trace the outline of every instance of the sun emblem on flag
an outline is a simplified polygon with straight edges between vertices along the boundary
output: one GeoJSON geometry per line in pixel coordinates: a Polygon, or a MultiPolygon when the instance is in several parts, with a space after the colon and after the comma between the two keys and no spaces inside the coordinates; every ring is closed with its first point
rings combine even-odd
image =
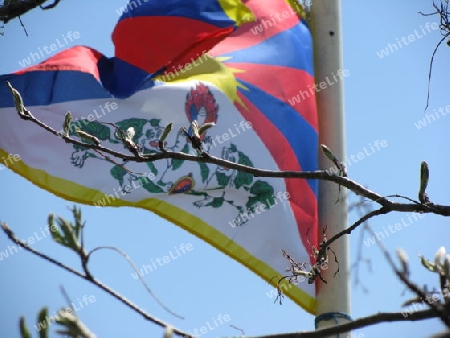
{"type": "MultiPolygon", "coordinates": [[[[186,96],[185,109],[186,114],[189,122],[197,121],[197,124],[200,126],[206,123],[216,123],[217,121],[219,108],[213,95],[211,91],[207,86],[200,82],[196,87],[190,90],[186,96]]],[[[200,140],[204,141],[206,136],[206,132],[200,136],[200,140]]],[[[188,133],[192,136],[192,131],[189,127],[188,133]]]]}

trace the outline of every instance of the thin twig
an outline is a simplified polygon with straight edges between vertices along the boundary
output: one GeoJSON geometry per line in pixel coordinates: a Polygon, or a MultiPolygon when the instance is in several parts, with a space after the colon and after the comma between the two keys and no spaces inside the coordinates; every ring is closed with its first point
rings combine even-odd
{"type": "MultiPolygon", "coordinates": [[[[149,314],[130,301],[119,294],[93,277],[91,278],[72,268],[30,247],[27,243],[20,240],[15,236],[12,230],[8,227],[6,223],[1,223],[0,226],[10,240],[26,250],[43,259],[79,277],[92,283],[118,300],[142,316],[149,321],[164,328],[165,328],[171,325],[149,314]]],[[[173,332],[184,338],[194,338],[193,336],[179,329],[172,326],[173,332]]]]}
{"type": "Polygon", "coordinates": [[[388,213],[392,210],[386,207],[382,207],[382,208],[375,210],[372,211],[368,213],[362,217],[351,226],[336,234],[324,243],[321,247],[320,251],[324,251],[330,245],[345,234],[349,234],[359,226],[372,217],[388,213]]]}
{"type": "Polygon", "coordinates": [[[76,315],[76,311],[74,310],[73,303],[68,295],[68,294],[65,289],[63,285],[60,285],[60,289],[62,294],[66,301],[68,305],[72,310],[72,313],[75,317],[76,315]]]}
{"type": "Polygon", "coordinates": [[[113,250],[121,255],[125,258],[137,275],[139,279],[146,289],[151,296],[156,300],[158,304],[162,307],[169,313],[178,318],[183,319],[185,318],[181,316],[172,311],[160,300],[157,297],[149,287],[144,280],[140,274],[136,266],[132,260],[130,256],[123,251],[115,247],[107,246],[100,246],[95,248],[88,253],[88,258],[93,253],[100,250],[105,249],[113,250]]]}
{"type": "Polygon", "coordinates": [[[39,7],[43,10],[46,10],[51,9],[57,6],[61,0],[55,0],[53,3],[46,6],[39,5],[41,6],[39,7]]]}
{"type": "Polygon", "coordinates": [[[440,40],[433,51],[430,63],[428,78],[427,91],[427,98],[426,102],[425,111],[426,111],[429,105],[430,87],[431,79],[432,69],[434,58],[435,55],[439,47],[442,43],[450,34],[450,33],[448,33],[440,40]]]}
{"type": "Polygon", "coordinates": [[[18,18],[21,25],[27,37],[29,36],[25,26],[22,21],[21,17],[19,16],[18,18]]]}
{"type": "MultiPolygon", "coordinates": [[[[362,289],[364,293],[368,293],[368,289],[361,281],[359,275],[359,270],[361,262],[365,262],[367,264],[369,272],[372,272],[371,265],[371,260],[367,258],[363,257],[363,242],[365,231],[367,230],[368,220],[363,223],[364,227],[360,233],[360,237],[358,242],[358,246],[356,256],[356,261],[352,264],[351,269],[352,275],[354,275],[355,287],[361,285],[362,289]],[[355,273],[352,272],[355,270],[355,273]]],[[[364,198],[360,198],[360,201],[352,204],[349,208],[349,214],[352,209],[356,209],[360,218],[366,213],[372,211],[371,206],[365,202],[364,198]]]]}
{"type": "Polygon", "coordinates": [[[435,55],[438,49],[441,44],[446,38],[450,36],[450,22],[448,17],[450,13],[448,11],[448,1],[445,1],[445,6],[441,0],[440,9],[434,2],[432,4],[436,11],[431,13],[427,14],[420,12],[419,13],[424,16],[429,16],[440,15],[440,27],[441,33],[443,37],[438,43],[433,51],[430,63],[428,78],[427,91],[427,98],[426,102],[425,113],[429,105],[430,88],[432,69],[433,64],[435,55]]]}

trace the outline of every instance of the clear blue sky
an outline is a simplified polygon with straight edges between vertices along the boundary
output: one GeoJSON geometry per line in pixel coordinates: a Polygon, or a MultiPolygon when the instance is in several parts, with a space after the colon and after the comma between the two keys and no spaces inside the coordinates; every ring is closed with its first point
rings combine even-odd
{"type": "MultiPolygon", "coordinates": [[[[348,0],[342,3],[344,43],[344,67],[351,74],[345,78],[345,102],[347,154],[357,159],[349,167],[349,177],[384,195],[397,194],[417,198],[420,161],[425,160],[430,164],[431,176],[428,194],[435,203],[450,204],[448,188],[450,181],[447,171],[448,156],[443,145],[449,142],[450,116],[437,113],[441,118],[418,129],[415,125],[424,117],[429,61],[434,47],[441,37],[438,30],[425,30],[426,23],[438,22],[436,17],[421,17],[417,11],[432,12],[431,1],[390,1],[386,0],[363,2],[348,0]],[[357,154],[377,141],[385,140],[387,146],[358,161],[357,154]],[[377,54],[389,44],[396,44],[402,48],[381,57],[377,54]],[[414,42],[407,41],[409,34],[417,35],[414,42]]],[[[86,237],[88,249],[100,245],[116,246],[127,252],[139,267],[167,254],[183,244],[192,244],[192,250],[145,276],[152,290],[174,311],[185,316],[185,321],[174,318],[160,307],[132,276],[132,271],[121,257],[111,252],[101,252],[92,257],[91,270],[99,278],[152,314],[189,332],[211,323],[220,315],[228,315],[230,320],[201,337],[231,336],[240,334],[228,324],[242,328],[248,336],[313,329],[314,318],[286,298],[282,306],[276,304],[265,294],[273,288],[245,268],[183,230],[146,211],[130,208],[99,208],[82,206],[84,217],[87,221],[86,237]]],[[[59,290],[62,283],[75,303],[86,295],[96,300],[77,312],[86,325],[100,337],[160,337],[162,330],[143,319],[97,288],[28,253],[21,251],[0,262],[0,298],[2,302],[0,325],[3,337],[19,337],[18,318],[25,314],[30,327],[35,324],[37,311],[44,305],[49,306],[50,314],[66,304],[59,290]]],[[[55,10],[44,12],[36,10],[22,18],[30,36],[26,37],[17,19],[7,25],[0,40],[0,73],[9,73],[22,68],[20,62],[31,53],[62,39],[70,31],[79,33],[79,38],[68,43],[67,47],[79,44],[90,46],[109,56],[114,55],[110,35],[118,17],[116,9],[125,4],[126,0],[95,1],[63,1],[55,10]]],[[[2,189],[0,220],[8,222],[19,238],[28,238],[45,226],[48,213],[53,212],[70,219],[70,213],[66,208],[72,204],[36,187],[9,170],[0,170],[0,182],[2,189]]],[[[410,298],[410,294],[402,295],[404,288],[395,277],[375,245],[363,246],[363,256],[372,261],[372,273],[362,264],[359,270],[359,280],[370,290],[365,294],[360,286],[354,286],[355,270],[351,273],[352,293],[352,316],[356,318],[380,311],[399,311],[401,303],[410,298]]],[[[442,217],[428,215],[382,240],[392,253],[400,246],[409,254],[413,281],[438,287],[436,275],[424,271],[415,255],[420,252],[431,258],[442,244],[450,250],[449,220],[442,217]]],[[[355,331],[354,336],[375,337],[424,337],[444,328],[437,319],[416,323],[385,324],[355,331]]],[[[436,56],[431,86],[429,113],[450,104],[449,84],[448,47],[444,44],[436,56]]],[[[72,253],[55,244],[48,237],[36,242],[35,247],[79,269],[78,261],[72,253]]],[[[408,215],[398,213],[374,219],[370,224],[377,232],[404,219],[408,223],[408,215]]],[[[355,261],[361,234],[358,230],[351,238],[351,260],[355,261]]],[[[0,233],[0,252],[12,244],[0,233]]],[[[358,217],[352,213],[350,221],[358,217]]]]}

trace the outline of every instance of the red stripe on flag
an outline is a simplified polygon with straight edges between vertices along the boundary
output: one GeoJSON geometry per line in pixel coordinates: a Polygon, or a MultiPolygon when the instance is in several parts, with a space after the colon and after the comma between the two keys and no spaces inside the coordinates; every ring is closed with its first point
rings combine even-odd
{"type": "Polygon", "coordinates": [[[100,81],[98,66],[98,62],[103,56],[102,54],[94,49],[84,46],[76,46],[71,48],[70,48],[63,51],[36,65],[25,68],[14,73],[15,74],[21,74],[33,71],[57,71],[61,70],[78,71],[91,74],[99,81],[100,81]]]}
{"type": "Polygon", "coordinates": [[[245,4],[258,19],[256,22],[248,23],[239,27],[239,29],[228,37],[225,43],[219,44],[213,49],[214,55],[222,55],[250,47],[258,44],[283,31],[290,29],[300,22],[298,16],[289,4],[285,1],[261,0],[247,1],[245,4]]]}
{"type": "Polygon", "coordinates": [[[210,24],[188,18],[177,17],[159,16],[150,17],[144,16],[124,19],[119,21],[113,33],[113,39],[115,46],[115,56],[135,66],[152,74],[166,66],[172,71],[173,66],[178,70],[178,65],[184,65],[191,62],[210,50],[213,46],[225,38],[233,31],[233,27],[225,28],[219,28],[210,24]]]}
{"type": "Polygon", "coordinates": [[[314,86],[314,78],[303,70],[279,66],[259,64],[224,62],[229,67],[239,69],[244,69],[247,71],[236,73],[236,77],[246,82],[253,84],[258,88],[288,104],[300,114],[312,127],[317,133],[318,129],[318,124],[314,86]]]}
{"type": "MultiPolygon", "coordinates": [[[[285,179],[287,191],[290,195],[289,201],[295,217],[302,242],[307,251],[310,255],[312,262],[312,244],[317,248],[318,240],[318,210],[316,197],[305,179],[285,179]]],[[[252,123],[252,128],[262,140],[275,160],[280,170],[287,170],[302,171],[295,154],[287,141],[278,129],[242,94],[238,93],[239,97],[248,109],[242,108],[237,103],[237,107],[244,118],[252,123]]]]}

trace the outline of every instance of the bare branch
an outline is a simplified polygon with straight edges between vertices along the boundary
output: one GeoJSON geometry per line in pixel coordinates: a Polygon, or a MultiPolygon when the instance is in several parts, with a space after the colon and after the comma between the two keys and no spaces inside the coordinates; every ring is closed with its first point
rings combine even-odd
{"type": "Polygon", "coordinates": [[[18,17],[39,6],[41,9],[45,10],[53,8],[60,2],[60,0],[56,0],[51,4],[47,6],[41,6],[48,0],[24,0],[26,1],[11,2],[7,5],[0,6],[0,21],[6,24],[11,20],[18,17]]]}
{"type": "Polygon", "coordinates": [[[256,177],[281,178],[316,179],[328,181],[341,185],[358,195],[371,200],[379,204],[389,211],[434,213],[444,216],[450,216],[450,206],[438,205],[430,202],[426,204],[418,202],[411,204],[394,202],[366,188],[360,184],[346,177],[335,175],[323,170],[309,172],[287,171],[278,171],[259,169],[222,159],[208,154],[204,152],[199,156],[179,152],[167,151],[159,153],[145,154],[136,153],[131,155],[110,149],[99,144],[90,144],[72,138],[52,128],[36,118],[27,110],[27,115],[19,114],[22,119],[28,120],[38,125],[54,135],[59,137],[68,143],[77,145],[112,155],[125,161],[130,161],[139,163],[156,161],[167,158],[214,164],[231,169],[252,174],[256,177]]]}
{"type": "Polygon", "coordinates": [[[429,105],[430,90],[431,76],[432,72],[432,68],[434,60],[435,55],[438,49],[442,43],[450,34],[450,33],[441,38],[441,39],[437,44],[432,54],[432,56],[430,62],[428,78],[427,91],[427,96],[425,110],[426,111],[429,105]]]}
{"type": "MultiPolygon", "coordinates": [[[[360,232],[360,237],[358,242],[358,246],[356,256],[356,261],[351,265],[351,270],[355,269],[355,274],[352,270],[352,274],[354,276],[355,286],[360,285],[364,293],[368,293],[368,289],[361,281],[359,275],[359,270],[361,262],[363,262],[367,264],[369,272],[372,272],[371,265],[371,259],[363,257],[363,242],[365,231],[367,230],[368,220],[363,223],[364,226],[363,231],[360,232]]],[[[355,202],[350,205],[348,209],[350,213],[355,208],[360,218],[364,216],[368,212],[372,211],[371,205],[367,203],[363,197],[360,197],[359,201],[355,202]]]]}
{"type": "Polygon", "coordinates": [[[430,62],[428,78],[427,91],[427,96],[425,110],[426,111],[429,105],[430,87],[432,68],[434,60],[435,55],[438,49],[444,40],[450,36],[450,24],[448,6],[448,1],[445,1],[445,5],[441,0],[440,8],[433,2],[433,6],[436,11],[428,14],[426,14],[419,12],[422,16],[430,16],[439,15],[440,19],[440,29],[443,36],[441,40],[437,44],[432,54],[430,62]]]}
{"type": "MultiPolygon", "coordinates": [[[[74,269],[30,247],[27,243],[20,240],[15,236],[13,232],[6,223],[1,223],[0,226],[10,240],[26,250],[41,258],[79,277],[92,283],[118,300],[142,316],[147,320],[152,322],[157,325],[165,328],[171,325],[149,314],[130,301],[119,294],[93,277],[89,277],[74,269]]],[[[184,338],[194,338],[193,336],[179,329],[173,327],[173,332],[184,338]]]]}
{"type": "MultiPolygon", "coordinates": [[[[421,299],[425,300],[427,297],[426,293],[422,290],[414,283],[409,280],[408,275],[404,271],[400,271],[396,266],[392,258],[383,244],[379,241],[376,242],[391,267],[399,279],[412,291],[421,299]]],[[[426,302],[437,317],[439,317],[444,324],[450,329],[450,318],[445,309],[440,303],[436,304],[432,302],[426,302]]],[[[375,236],[374,232],[368,225],[368,229],[373,236],[375,236]]]]}
{"type": "Polygon", "coordinates": [[[154,293],[147,284],[139,273],[139,272],[136,266],[132,260],[130,256],[123,251],[115,247],[109,246],[101,246],[95,248],[89,252],[88,257],[95,252],[103,249],[115,251],[124,257],[133,269],[141,282],[144,286],[148,293],[155,299],[158,304],[162,307],[169,313],[178,318],[183,319],[185,318],[181,316],[170,310],[154,293]]]}
{"type": "Polygon", "coordinates": [[[256,338],[320,338],[337,334],[350,332],[352,330],[370,326],[385,322],[413,321],[417,321],[436,317],[436,315],[432,309],[426,309],[428,310],[419,311],[409,314],[406,318],[403,313],[397,312],[378,313],[370,316],[359,318],[353,321],[342,324],[336,326],[309,332],[284,333],[271,335],[260,336],[256,338]]]}
{"type": "Polygon", "coordinates": [[[322,245],[321,250],[325,250],[325,248],[329,246],[332,243],[345,234],[349,234],[360,225],[372,217],[379,215],[385,214],[391,211],[390,209],[386,207],[382,207],[382,208],[369,212],[369,213],[362,217],[351,226],[348,228],[336,234],[322,245]]]}

